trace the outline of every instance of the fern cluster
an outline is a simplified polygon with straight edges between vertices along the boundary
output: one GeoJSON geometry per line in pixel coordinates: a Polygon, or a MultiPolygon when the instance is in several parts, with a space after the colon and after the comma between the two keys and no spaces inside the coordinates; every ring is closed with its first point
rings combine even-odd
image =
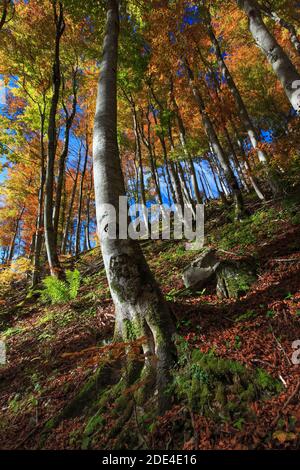
{"type": "Polygon", "coordinates": [[[44,288],[41,292],[41,297],[43,301],[49,301],[53,304],[66,302],[76,298],[77,296],[80,285],[80,274],[78,270],[71,271],[67,269],[66,274],[66,280],[64,281],[52,276],[46,277],[43,281],[44,288]]]}

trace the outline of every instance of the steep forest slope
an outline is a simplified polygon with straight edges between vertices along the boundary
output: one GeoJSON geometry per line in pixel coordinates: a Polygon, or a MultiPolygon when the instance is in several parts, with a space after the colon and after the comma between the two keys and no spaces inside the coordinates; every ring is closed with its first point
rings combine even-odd
{"type": "MultiPolygon", "coordinates": [[[[291,200],[259,205],[248,202],[250,216],[232,230],[230,213],[217,204],[209,208],[210,215],[207,224],[207,244],[223,250],[225,258],[234,259],[250,254],[255,258],[258,268],[258,279],[249,292],[239,299],[219,300],[212,285],[196,294],[184,289],[181,276],[184,267],[198,255],[185,250],[181,241],[161,241],[143,242],[143,251],[160,284],[176,320],[177,334],[178,364],[173,371],[171,410],[157,419],[150,400],[129,414],[126,405],[138,390],[138,383],[115,396],[114,374],[118,368],[118,358],[122,357],[122,344],[112,344],[114,309],[108,289],[99,249],[85,252],[78,258],[66,257],[64,265],[80,270],[81,284],[77,299],[54,304],[26,296],[26,281],[19,281],[10,288],[1,287],[1,339],[5,339],[8,349],[8,364],[0,369],[1,448],[10,449],[60,448],[65,449],[91,448],[96,449],[114,448],[213,449],[294,448],[299,444],[300,412],[299,405],[300,367],[292,364],[292,342],[300,337],[300,298],[299,205],[291,200]],[[99,384],[83,395],[103,360],[111,362],[110,386],[99,384]]],[[[135,354],[136,346],[134,341],[127,347],[135,354]]]]}

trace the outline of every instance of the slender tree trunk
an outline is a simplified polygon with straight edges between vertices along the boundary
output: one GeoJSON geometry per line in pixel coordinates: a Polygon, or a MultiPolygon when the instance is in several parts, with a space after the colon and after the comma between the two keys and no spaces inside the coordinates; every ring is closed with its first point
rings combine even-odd
{"type": "MultiPolygon", "coordinates": [[[[174,202],[179,205],[182,210],[184,203],[179,178],[173,162],[168,160],[168,156],[164,133],[160,132],[158,135],[163,151],[163,156],[167,174],[168,180],[169,185],[172,193],[172,197],[174,202]]],[[[150,86],[150,90],[153,97],[157,105],[159,106],[161,113],[164,111],[164,107],[157,97],[152,86],[150,86]]],[[[168,131],[168,135],[171,146],[171,150],[175,149],[172,136],[171,126],[169,122],[168,131]]],[[[154,112],[153,114],[154,120],[157,126],[157,119],[154,112]]]]}
{"type": "Polygon", "coordinates": [[[49,117],[48,134],[48,155],[46,169],[45,196],[44,225],[45,223],[45,241],[48,260],[50,271],[52,276],[61,276],[62,273],[58,257],[55,233],[53,223],[53,203],[54,181],[54,168],[57,144],[56,123],[56,117],[59,99],[61,81],[60,60],[60,41],[64,31],[65,25],[63,15],[63,7],[61,2],[59,2],[59,12],[57,12],[57,1],[53,0],[53,6],[56,29],[55,50],[53,69],[53,92],[49,117]]]}
{"type": "Polygon", "coordinates": [[[260,162],[265,163],[267,162],[267,158],[263,151],[258,148],[258,144],[259,140],[255,127],[249,115],[248,111],[232,76],[226,64],[218,41],[216,37],[213,29],[211,23],[210,15],[207,9],[208,18],[209,18],[207,26],[208,32],[212,43],[214,47],[214,51],[221,71],[226,81],[234,99],[239,113],[240,118],[246,129],[251,143],[254,149],[256,149],[260,162]]]}
{"type": "Polygon", "coordinates": [[[0,31],[1,31],[7,20],[8,10],[10,3],[11,5],[12,0],[2,0],[2,14],[0,20],[0,31]]]}
{"type": "Polygon", "coordinates": [[[114,239],[106,235],[105,227],[108,221],[107,209],[104,205],[110,204],[119,215],[119,197],[125,194],[124,182],[120,162],[117,138],[117,69],[119,18],[118,7],[120,3],[116,0],[108,0],[107,20],[98,90],[93,143],[95,197],[98,229],[104,263],[112,297],[115,305],[116,314],[115,331],[115,338],[130,339],[130,333],[137,337],[144,337],[143,350],[145,357],[145,373],[151,375],[156,371],[156,380],[160,410],[164,409],[169,405],[163,392],[168,383],[169,371],[173,361],[173,347],[171,338],[173,329],[170,313],[164,301],[161,293],[149,269],[138,242],[131,240],[122,240],[118,236],[114,239]],[[156,361],[151,360],[152,355],[156,355],[156,361]]]}
{"type": "Polygon", "coordinates": [[[10,263],[12,260],[14,255],[17,237],[18,235],[20,224],[23,214],[25,210],[25,206],[23,206],[20,212],[17,217],[15,225],[15,229],[13,235],[9,248],[8,252],[8,256],[7,261],[10,263]]]}
{"type": "Polygon", "coordinates": [[[143,130],[143,126],[141,124],[139,128],[142,140],[148,152],[151,174],[154,184],[159,203],[161,205],[163,204],[162,199],[161,191],[158,177],[157,172],[155,156],[155,151],[153,148],[151,140],[151,122],[149,117],[149,113],[148,111],[146,115],[147,123],[147,138],[143,130]]]}
{"type": "Polygon", "coordinates": [[[91,193],[93,186],[93,173],[91,168],[91,176],[90,185],[87,196],[86,205],[86,218],[85,237],[87,250],[91,250],[90,233],[90,207],[91,193]]]}
{"type": "MultiPolygon", "coordinates": [[[[173,184],[175,191],[176,202],[178,203],[183,212],[184,206],[184,177],[182,178],[179,172],[179,171],[183,169],[181,167],[178,172],[178,170],[176,164],[171,160],[169,164],[170,172],[173,184]]],[[[171,150],[173,153],[175,149],[175,147],[173,138],[171,122],[169,120],[168,127],[168,136],[170,144],[171,150]]]]}
{"type": "MultiPolygon", "coordinates": [[[[142,205],[146,208],[146,194],[145,189],[144,172],[142,158],[141,140],[140,135],[137,116],[136,108],[134,103],[132,99],[131,104],[133,120],[133,127],[135,138],[135,154],[137,163],[138,179],[140,183],[140,194],[142,205]]],[[[149,221],[146,212],[143,212],[143,216],[145,227],[149,228],[149,221]]]]}
{"type": "Polygon", "coordinates": [[[244,209],[244,204],[242,194],[240,190],[238,182],[231,167],[228,159],[221,145],[211,120],[206,111],[204,102],[198,88],[194,82],[194,75],[186,60],[185,65],[189,79],[189,83],[199,109],[205,131],[214,153],[217,157],[219,161],[223,171],[231,190],[232,191],[235,205],[235,213],[236,219],[240,219],[243,215],[244,209]]]}
{"type": "Polygon", "coordinates": [[[70,136],[71,128],[76,114],[77,102],[77,85],[76,81],[77,73],[76,69],[73,73],[73,95],[72,110],[70,115],[65,105],[64,104],[65,117],[66,115],[65,124],[65,133],[64,144],[62,152],[59,159],[59,165],[57,182],[56,189],[56,195],[53,213],[53,223],[55,242],[56,247],[57,245],[58,234],[60,211],[63,183],[65,175],[65,165],[69,150],[70,136]]]}
{"type": "Polygon", "coordinates": [[[61,252],[64,254],[66,253],[69,235],[71,222],[72,218],[73,209],[76,193],[78,177],[80,168],[81,160],[81,145],[80,147],[78,157],[77,166],[73,185],[72,190],[70,202],[67,216],[63,235],[61,248],[61,252]]]}
{"type": "Polygon", "coordinates": [[[265,197],[260,187],[260,185],[257,179],[253,174],[251,167],[244,150],[243,143],[239,135],[235,125],[233,121],[231,121],[233,128],[235,136],[241,157],[242,160],[249,179],[251,184],[259,199],[263,201],[265,200],[265,197]]]}
{"type": "Polygon", "coordinates": [[[172,193],[172,198],[175,203],[179,204],[179,205],[183,211],[184,202],[179,179],[179,178],[173,162],[168,160],[167,148],[165,140],[163,136],[158,136],[162,147],[165,166],[168,180],[168,183],[172,193]]]}
{"type": "Polygon", "coordinates": [[[86,138],[86,145],[84,162],[80,183],[80,187],[78,205],[77,222],[75,236],[75,254],[76,258],[79,254],[80,250],[81,226],[82,204],[83,198],[84,181],[87,165],[89,149],[88,135],[86,138]]]}
{"type": "Polygon", "coordinates": [[[232,141],[228,130],[225,124],[224,127],[224,131],[225,137],[228,143],[229,151],[230,151],[232,156],[232,160],[234,164],[234,166],[238,174],[240,182],[243,188],[248,192],[249,192],[249,187],[246,178],[245,178],[239,161],[232,141]]]}
{"type": "Polygon", "coordinates": [[[291,104],[295,110],[299,111],[300,102],[299,101],[299,93],[300,75],[286,53],[267,28],[262,18],[260,6],[256,0],[237,0],[238,6],[243,9],[247,16],[249,21],[249,29],[257,45],[262,51],[271,65],[281,84],[291,104]]]}
{"type": "Polygon", "coordinates": [[[193,161],[190,153],[187,146],[186,137],[186,131],[174,93],[173,81],[171,76],[170,83],[170,91],[171,91],[170,95],[172,104],[174,108],[179,130],[180,142],[187,159],[187,163],[191,174],[193,188],[197,204],[202,204],[202,197],[199,188],[195,169],[193,161]]]}
{"type": "Polygon", "coordinates": [[[43,242],[44,232],[44,201],[45,179],[45,150],[44,146],[45,116],[46,109],[45,96],[44,97],[44,105],[43,110],[40,115],[41,119],[40,149],[41,154],[40,171],[40,182],[38,198],[38,207],[34,245],[33,264],[32,285],[33,289],[39,281],[40,275],[40,259],[42,246],[43,242]]]}
{"type": "Polygon", "coordinates": [[[203,194],[205,198],[205,200],[208,200],[210,196],[209,195],[205,186],[205,183],[203,179],[201,166],[201,162],[198,162],[198,164],[200,168],[198,170],[198,175],[201,185],[203,194]]]}

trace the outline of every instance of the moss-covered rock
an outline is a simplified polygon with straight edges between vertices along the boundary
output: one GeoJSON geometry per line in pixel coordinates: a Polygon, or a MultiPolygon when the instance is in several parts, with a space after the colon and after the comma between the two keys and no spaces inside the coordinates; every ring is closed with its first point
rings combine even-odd
{"type": "Polygon", "coordinates": [[[257,278],[254,264],[248,261],[232,261],[223,260],[219,265],[216,271],[216,276],[217,282],[216,286],[217,294],[220,298],[238,298],[246,293],[257,278]]]}

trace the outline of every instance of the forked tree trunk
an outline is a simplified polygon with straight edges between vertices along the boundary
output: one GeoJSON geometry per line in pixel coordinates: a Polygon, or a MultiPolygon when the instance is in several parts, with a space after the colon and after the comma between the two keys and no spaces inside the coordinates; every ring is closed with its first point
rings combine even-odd
{"type": "Polygon", "coordinates": [[[237,0],[238,6],[243,9],[247,16],[249,21],[249,29],[256,43],[264,54],[271,65],[281,84],[291,104],[295,110],[299,111],[300,100],[299,99],[299,95],[300,75],[286,53],[273,36],[268,29],[263,20],[260,7],[256,0],[237,0]]]}
{"type": "Polygon", "coordinates": [[[44,234],[44,222],[43,218],[44,204],[45,176],[45,157],[44,138],[45,116],[46,108],[45,95],[44,97],[44,104],[43,109],[40,114],[41,121],[40,148],[41,155],[40,170],[40,182],[38,198],[38,206],[36,226],[36,231],[34,241],[33,265],[32,284],[33,289],[39,281],[40,273],[40,259],[43,240],[44,234]]]}
{"type": "Polygon", "coordinates": [[[163,392],[168,383],[169,369],[173,361],[173,346],[172,339],[173,327],[169,310],[164,301],[162,294],[149,269],[138,242],[127,239],[118,239],[118,233],[115,239],[107,236],[106,225],[110,221],[106,205],[110,204],[119,215],[119,197],[125,194],[117,140],[117,69],[119,22],[119,2],[115,0],[109,0],[107,10],[107,20],[98,90],[94,130],[93,150],[95,195],[98,231],[104,263],[112,297],[114,302],[116,315],[115,326],[115,338],[121,338],[125,340],[144,337],[143,350],[145,357],[145,372],[151,371],[151,376],[156,370],[156,382],[161,410],[169,405],[163,392]]]}
{"type": "Polygon", "coordinates": [[[54,182],[54,168],[57,144],[57,136],[56,117],[60,91],[61,78],[60,63],[60,41],[64,31],[65,25],[63,15],[63,7],[61,2],[59,2],[59,12],[57,12],[57,1],[53,0],[53,7],[56,30],[55,47],[53,70],[53,92],[50,109],[48,129],[48,155],[46,169],[45,196],[44,222],[45,228],[45,242],[49,266],[51,275],[60,277],[62,273],[58,257],[56,240],[53,222],[53,204],[54,182]]]}

